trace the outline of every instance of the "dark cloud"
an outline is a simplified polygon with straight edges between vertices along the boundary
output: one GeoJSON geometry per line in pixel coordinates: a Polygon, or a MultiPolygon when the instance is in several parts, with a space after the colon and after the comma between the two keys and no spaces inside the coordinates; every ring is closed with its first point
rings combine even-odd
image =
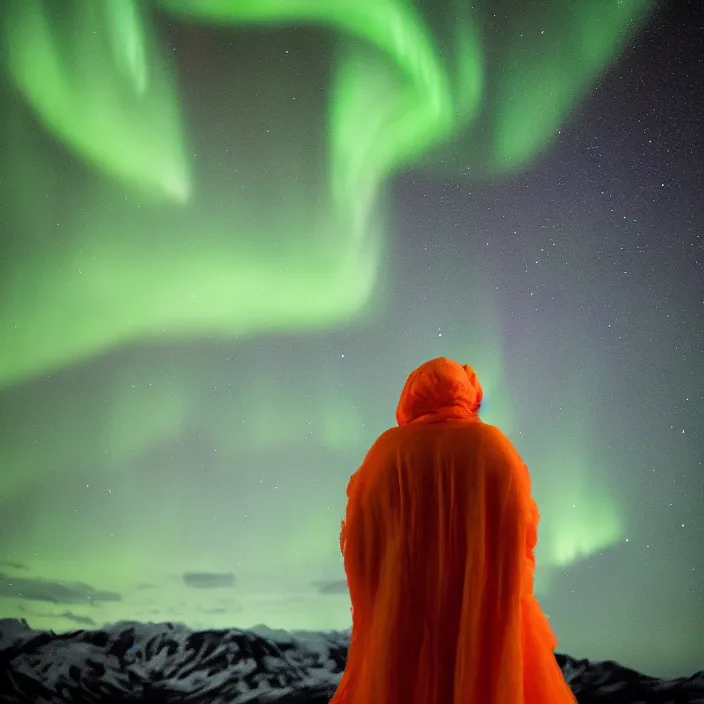
{"type": "Polygon", "coordinates": [[[49,618],[59,618],[74,622],[82,625],[93,626],[97,625],[96,621],[90,617],[77,614],[70,611],[65,611],[62,613],[37,613],[33,615],[49,618]]]}
{"type": "Polygon", "coordinates": [[[347,582],[344,580],[331,580],[329,581],[317,581],[313,583],[321,594],[340,594],[347,593],[348,589],[347,582]]]}
{"type": "Polygon", "coordinates": [[[53,612],[44,612],[26,608],[21,605],[18,608],[19,611],[26,614],[31,617],[37,617],[55,619],[63,619],[80,624],[94,627],[97,626],[97,622],[91,617],[73,613],[72,611],[65,611],[61,613],[53,612]]]}
{"type": "Polygon", "coordinates": [[[152,589],[156,589],[157,585],[150,583],[143,582],[136,585],[136,589],[145,590],[152,589]]]}
{"type": "Polygon", "coordinates": [[[28,571],[30,568],[24,564],[4,561],[0,561],[0,567],[6,567],[19,570],[23,570],[28,571]]]}
{"type": "Polygon", "coordinates": [[[83,625],[96,626],[96,621],[90,617],[72,613],[73,612],[67,611],[57,615],[61,618],[78,623],[83,625]]]}
{"type": "Polygon", "coordinates": [[[32,601],[42,601],[54,603],[72,604],[121,601],[121,595],[115,592],[101,591],[83,583],[46,580],[41,578],[19,578],[0,573],[0,596],[10,597],[32,601]]]}
{"type": "Polygon", "coordinates": [[[235,578],[233,573],[183,573],[183,580],[186,585],[193,588],[207,589],[228,588],[234,586],[235,578]]]}

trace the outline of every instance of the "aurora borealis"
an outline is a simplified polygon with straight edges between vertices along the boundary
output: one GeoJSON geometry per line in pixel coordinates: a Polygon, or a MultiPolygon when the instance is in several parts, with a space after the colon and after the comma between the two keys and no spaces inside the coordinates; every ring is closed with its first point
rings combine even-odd
{"type": "Polygon", "coordinates": [[[406,373],[424,359],[443,354],[473,364],[485,389],[484,419],[503,428],[529,464],[542,517],[538,558],[539,595],[565,650],[575,656],[616,659],[656,674],[690,669],[704,658],[702,420],[704,409],[702,214],[695,204],[704,183],[693,145],[701,135],[701,66],[683,50],[693,19],[643,0],[613,0],[432,3],[406,0],[162,0],[144,4],[131,0],[8,0],[2,11],[0,213],[0,613],[61,630],[123,619],[184,621],[194,627],[346,628],[350,618],[337,539],[347,480],[373,439],[393,422],[393,410],[406,373]]]}

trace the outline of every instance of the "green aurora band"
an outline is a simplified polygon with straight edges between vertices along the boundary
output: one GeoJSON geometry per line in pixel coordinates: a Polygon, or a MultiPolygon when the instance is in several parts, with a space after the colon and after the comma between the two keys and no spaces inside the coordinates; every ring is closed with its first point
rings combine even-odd
{"type": "MultiPolygon", "coordinates": [[[[262,215],[250,202],[257,195],[250,185],[242,202],[231,192],[232,223],[223,237],[217,222],[209,222],[190,169],[174,71],[160,37],[136,1],[67,0],[60,7],[42,0],[11,0],[3,22],[4,62],[14,85],[47,128],[78,155],[122,182],[126,191],[113,198],[97,185],[85,197],[101,200],[113,213],[120,200],[119,220],[107,223],[76,213],[67,231],[55,233],[41,255],[32,248],[4,261],[0,337],[10,341],[0,356],[0,385],[41,373],[137,339],[203,332],[237,337],[264,331],[321,329],[356,313],[370,302],[383,254],[383,219],[377,211],[383,185],[401,166],[422,165],[475,176],[523,168],[554,137],[560,124],[620,49],[636,22],[647,16],[648,1],[527,3],[507,18],[505,46],[492,46],[488,12],[459,6],[450,28],[403,0],[242,0],[165,0],[158,10],[191,20],[232,24],[315,23],[329,27],[336,35],[329,104],[318,106],[327,116],[321,162],[310,167],[307,183],[327,174],[328,180],[315,185],[314,211],[302,198],[309,194],[288,179],[291,164],[305,165],[309,158],[295,160],[296,121],[272,138],[269,147],[287,167],[269,170],[287,224],[271,248],[271,223],[235,215],[239,210],[262,215]],[[144,232],[156,210],[170,227],[181,226],[169,251],[144,232]],[[174,202],[172,209],[138,201],[134,188],[174,202]],[[491,73],[486,66],[486,55],[499,63],[491,73]],[[453,49],[449,56],[439,53],[440,42],[453,49]],[[182,209],[194,200],[190,215],[182,209]]],[[[7,170],[28,157],[29,136],[9,133],[7,170]]],[[[245,164],[255,163],[258,155],[250,153],[245,164]]]]}
{"type": "MultiPolygon", "coordinates": [[[[327,451],[357,453],[388,420],[388,407],[371,419],[343,409],[361,406],[352,389],[311,388],[293,379],[239,377],[237,388],[219,388],[217,414],[198,396],[203,371],[175,361],[171,368],[137,349],[126,367],[115,360],[116,349],[208,336],[240,346],[265,333],[321,333],[340,329],[380,308],[388,285],[386,184],[404,168],[470,179],[498,177],[527,167],[551,142],[562,124],[651,11],[649,0],[532,1],[515,8],[511,2],[454,3],[451,13],[432,11],[434,3],[397,0],[158,0],[150,7],[135,0],[64,0],[8,0],[0,17],[3,49],[1,181],[8,185],[0,197],[6,224],[0,272],[0,407],[8,421],[0,429],[3,467],[0,498],[20,496],[40,481],[50,488],[44,459],[49,453],[56,473],[92,465],[107,476],[133,469],[122,488],[135,497],[145,488],[137,460],[156,444],[178,438],[188,416],[201,416],[199,433],[208,434],[227,461],[315,437],[327,451]],[[330,65],[324,76],[258,76],[234,87],[221,78],[223,113],[215,130],[228,137],[228,155],[212,146],[205,159],[222,169],[221,186],[206,186],[191,157],[194,148],[181,101],[175,61],[162,27],[165,21],[218,25],[251,43],[298,26],[318,32],[330,65]],[[74,154],[74,171],[62,173],[45,153],[61,148],[74,154]],[[252,416],[252,426],[237,429],[226,409],[235,402],[252,416]],[[265,141],[250,137],[246,121],[272,122],[265,141]],[[108,382],[96,390],[86,380],[101,365],[108,382]],[[295,411],[302,394],[311,406],[304,419],[295,411]],[[82,194],[65,202],[67,183],[82,194]],[[79,368],[78,383],[63,374],[79,368]],[[31,119],[39,120],[48,134],[34,129],[31,119]]],[[[20,538],[4,537],[0,555],[20,555],[34,570],[55,580],[80,580],[135,596],[108,604],[112,618],[141,618],[133,576],[157,564],[167,572],[179,550],[190,550],[204,573],[243,556],[229,548],[190,545],[175,508],[145,539],[141,527],[126,522],[107,564],[101,538],[89,526],[106,517],[88,509],[80,523],[81,549],[59,560],[71,515],[28,527],[20,538]],[[37,543],[45,549],[32,559],[37,543]]],[[[598,497],[599,484],[590,478],[591,498],[580,502],[588,454],[585,446],[561,460],[574,469],[547,504],[566,507],[547,521],[541,563],[562,566],[616,542],[623,533],[618,507],[598,497]]],[[[493,397],[505,399],[487,418],[508,430],[511,418],[491,286],[487,280],[476,284],[484,310],[472,311],[483,332],[461,349],[432,348],[427,352],[469,359],[493,397]]],[[[301,565],[330,572],[340,497],[334,509],[312,502],[268,559],[291,571],[301,565]]],[[[243,625],[265,620],[280,626],[343,627],[349,615],[337,600],[322,607],[304,582],[287,586],[307,621],[289,621],[290,608],[277,612],[265,589],[278,589],[254,575],[247,587],[262,598],[248,609],[243,625]]],[[[179,618],[189,619],[186,588],[175,588],[165,601],[179,618]]],[[[202,625],[219,625],[216,603],[211,617],[197,616],[202,625]]],[[[6,595],[4,613],[19,611],[21,604],[6,595]]],[[[36,617],[33,625],[57,627],[56,619],[36,617]]],[[[293,491],[295,479],[283,479],[282,490],[293,491]]]]}

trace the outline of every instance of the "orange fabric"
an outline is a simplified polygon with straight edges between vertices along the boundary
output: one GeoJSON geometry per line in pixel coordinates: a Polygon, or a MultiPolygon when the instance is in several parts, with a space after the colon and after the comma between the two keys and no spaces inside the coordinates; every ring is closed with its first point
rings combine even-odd
{"type": "Polygon", "coordinates": [[[396,409],[399,427],[388,430],[374,443],[359,470],[349,479],[347,511],[340,536],[352,607],[353,628],[346,669],[331,704],[574,704],[574,698],[554,658],[555,637],[533,593],[534,557],[539,513],[531,496],[529,472],[507,438],[496,428],[481,421],[477,415],[483,392],[472,368],[441,358],[427,362],[409,376],[396,409]]]}

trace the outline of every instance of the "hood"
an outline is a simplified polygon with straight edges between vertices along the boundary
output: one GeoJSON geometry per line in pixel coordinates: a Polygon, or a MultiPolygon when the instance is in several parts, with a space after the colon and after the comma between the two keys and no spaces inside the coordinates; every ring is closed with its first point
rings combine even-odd
{"type": "Polygon", "coordinates": [[[453,419],[476,419],[483,395],[482,388],[473,369],[468,365],[462,365],[446,358],[441,357],[426,362],[413,371],[408,377],[401,393],[396,413],[398,425],[403,425],[416,421],[437,422],[453,419]]]}

